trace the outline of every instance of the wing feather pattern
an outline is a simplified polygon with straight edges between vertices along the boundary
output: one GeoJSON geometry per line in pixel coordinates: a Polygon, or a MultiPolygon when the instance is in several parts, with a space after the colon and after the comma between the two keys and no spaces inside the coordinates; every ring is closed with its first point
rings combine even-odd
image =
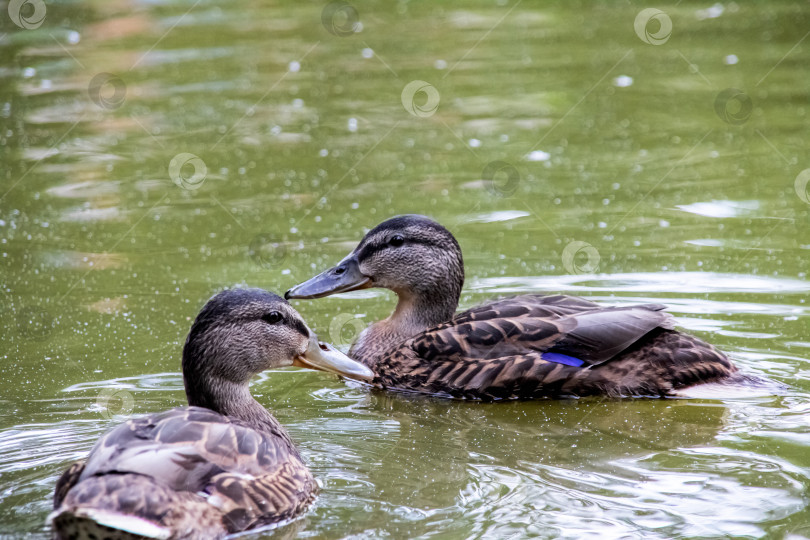
{"type": "Polygon", "coordinates": [[[135,515],[172,530],[206,530],[199,525],[207,523],[206,539],[292,518],[312,502],[317,492],[317,484],[288,438],[260,432],[238,420],[198,407],[182,407],[159,414],[129,420],[110,431],[97,442],[85,464],[74,464],[59,480],[55,497],[54,520],[77,519],[87,507],[123,515],[135,515]]]}
{"type": "Polygon", "coordinates": [[[674,388],[727,376],[736,369],[723,354],[696,338],[674,331],[674,320],[659,303],[622,307],[603,307],[584,299],[562,295],[550,296],[527,295],[501,300],[460,313],[451,320],[428,330],[407,341],[377,365],[378,383],[385,387],[417,392],[450,395],[458,398],[490,400],[595,394],[622,395],[667,395],[674,388]],[[570,358],[572,366],[559,362],[558,354],[570,358]],[[632,352],[632,363],[627,357],[632,352]]]}

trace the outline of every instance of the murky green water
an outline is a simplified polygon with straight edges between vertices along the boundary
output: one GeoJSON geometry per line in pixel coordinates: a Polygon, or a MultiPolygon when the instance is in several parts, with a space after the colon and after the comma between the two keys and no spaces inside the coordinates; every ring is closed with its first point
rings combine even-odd
{"type": "MultiPolygon", "coordinates": [[[[326,4],[86,1],[46,3],[45,20],[37,27],[34,1],[14,20],[0,9],[0,265],[1,269],[0,537],[48,537],[44,524],[55,479],[71,461],[83,457],[100,434],[127,415],[161,410],[184,402],[178,355],[191,319],[205,300],[222,287],[245,283],[281,292],[343,256],[370,226],[396,213],[431,214],[458,235],[468,265],[464,307],[503,294],[562,291],[610,303],[651,301],[668,303],[683,327],[727,350],[744,369],[791,385],[783,397],[735,401],[565,401],[479,405],[375,394],[317,373],[293,370],[265,374],[252,390],[289,429],[324,488],[316,506],[301,520],[267,536],[324,538],[433,537],[765,538],[810,537],[810,317],[808,269],[808,90],[810,7],[801,3],[719,4],[688,2],[658,5],[664,17],[640,5],[500,3],[364,2],[324,11],[326,4]]],[[[378,290],[296,305],[321,336],[346,346],[359,326],[388,314],[393,297],[378,290]]]]}

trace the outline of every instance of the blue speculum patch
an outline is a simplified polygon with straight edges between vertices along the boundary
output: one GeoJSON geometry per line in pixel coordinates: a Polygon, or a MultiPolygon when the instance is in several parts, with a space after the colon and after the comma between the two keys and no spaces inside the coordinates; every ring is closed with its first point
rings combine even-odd
{"type": "Polygon", "coordinates": [[[583,365],[584,361],[580,359],[559,353],[542,353],[542,359],[548,361],[575,367],[579,367],[583,365]]]}

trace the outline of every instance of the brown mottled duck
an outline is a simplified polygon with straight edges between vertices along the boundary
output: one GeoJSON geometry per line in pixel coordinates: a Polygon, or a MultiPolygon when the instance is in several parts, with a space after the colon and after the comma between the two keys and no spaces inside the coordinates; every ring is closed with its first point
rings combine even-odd
{"type": "Polygon", "coordinates": [[[294,365],[370,380],[373,374],[365,367],[318,340],[296,311],[281,297],[259,289],[225,290],[209,300],[195,319],[184,347],[182,358],[183,379],[189,406],[132,419],[108,432],[97,442],[86,461],[73,464],[57,482],[54,499],[54,511],[49,518],[58,539],[89,539],[97,538],[210,539],[291,519],[305,510],[317,494],[317,484],[282,425],[250,395],[249,380],[264,370],[294,365]]]}
{"type": "Polygon", "coordinates": [[[368,232],[356,248],[336,266],[287,291],[286,299],[309,299],[375,286],[395,291],[399,300],[391,316],[364,329],[348,353],[376,373],[373,384],[384,388],[467,399],[493,400],[595,395],[653,397],[719,397],[739,395],[742,390],[768,394],[780,388],[776,383],[741,373],[727,356],[702,340],[674,329],[674,320],[659,303],[609,308],[578,297],[526,295],[503,299],[456,313],[464,279],[463,258],[458,242],[447,229],[425,216],[405,215],[389,219],[368,232]]]}

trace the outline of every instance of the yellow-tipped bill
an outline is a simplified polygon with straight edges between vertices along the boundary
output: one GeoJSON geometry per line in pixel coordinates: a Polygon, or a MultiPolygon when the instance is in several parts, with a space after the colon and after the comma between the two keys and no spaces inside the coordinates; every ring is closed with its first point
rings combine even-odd
{"type": "Polygon", "coordinates": [[[310,339],[308,348],[303,354],[295,358],[293,365],[337,374],[363,381],[371,381],[374,377],[374,372],[364,365],[353,360],[329,344],[320,342],[314,332],[310,332],[310,339]]]}

